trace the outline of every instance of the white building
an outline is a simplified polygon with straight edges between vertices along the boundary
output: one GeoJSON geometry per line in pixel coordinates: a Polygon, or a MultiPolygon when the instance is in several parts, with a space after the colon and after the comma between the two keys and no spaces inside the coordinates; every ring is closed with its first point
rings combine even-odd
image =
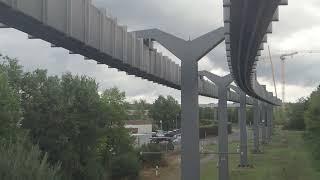
{"type": "Polygon", "coordinates": [[[135,137],[135,142],[136,146],[141,146],[141,145],[150,143],[150,139],[152,136],[152,123],[149,121],[135,120],[131,120],[133,121],[127,121],[125,125],[125,128],[129,129],[131,133],[131,135],[135,137]]]}

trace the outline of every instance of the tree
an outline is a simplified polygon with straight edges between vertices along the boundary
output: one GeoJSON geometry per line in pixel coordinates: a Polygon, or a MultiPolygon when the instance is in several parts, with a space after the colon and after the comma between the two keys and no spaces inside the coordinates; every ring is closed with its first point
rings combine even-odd
{"type": "Polygon", "coordinates": [[[150,108],[149,104],[145,101],[147,100],[140,99],[139,101],[135,100],[132,107],[133,107],[133,113],[132,117],[136,120],[147,120],[148,118],[148,114],[147,112],[150,108]]]}
{"type": "MultiPolygon", "coordinates": [[[[311,148],[312,154],[314,156],[315,160],[319,164],[320,164],[320,151],[319,153],[320,145],[320,85],[317,90],[312,93],[308,102],[306,110],[304,114],[306,129],[306,134],[305,138],[311,148]]],[[[319,165],[318,166],[315,167],[319,167],[319,165]]]]}
{"type": "Polygon", "coordinates": [[[155,122],[158,126],[163,128],[163,130],[169,130],[177,128],[177,124],[181,124],[178,122],[176,122],[178,119],[180,111],[180,107],[177,101],[171,96],[167,96],[167,98],[163,97],[164,96],[159,96],[158,98],[153,104],[150,111],[152,117],[155,122]]]}
{"type": "Polygon", "coordinates": [[[209,121],[210,123],[211,124],[212,124],[214,119],[214,109],[209,107],[203,107],[205,108],[199,107],[199,114],[200,124],[202,124],[201,122],[205,123],[202,125],[208,125],[209,121]]]}
{"type": "Polygon", "coordinates": [[[307,107],[307,99],[303,98],[300,98],[297,103],[291,103],[287,104],[286,109],[287,121],[284,126],[285,129],[300,130],[305,130],[304,113],[307,107]]]}
{"type": "Polygon", "coordinates": [[[107,89],[102,93],[101,98],[101,102],[102,110],[101,110],[105,116],[104,118],[103,116],[104,122],[108,123],[110,124],[105,124],[105,126],[111,126],[115,124],[119,126],[123,126],[124,124],[124,120],[126,120],[128,116],[127,111],[127,102],[125,102],[125,100],[126,96],[124,92],[119,92],[121,91],[117,88],[110,88],[112,89],[107,89]]]}
{"type": "MultiPolygon", "coordinates": [[[[120,92],[117,88],[107,89],[100,94],[98,91],[98,85],[94,79],[84,76],[74,76],[69,73],[65,74],[60,77],[56,76],[48,76],[46,70],[36,70],[32,72],[24,73],[21,67],[16,59],[0,56],[0,140],[2,145],[9,145],[2,147],[1,155],[6,156],[5,149],[12,153],[10,143],[14,143],[21,137],[29,138],[32,145],[24,146],[17,146],[22,153],[27,156],[30,154],[36,156],[11,158],[10,162],[4,158],[0,163],[9,163],[11,162],[28,163],[28,159],[23,158],[31,158],[30,164],[34,162],[34,166],[24,166],[24,163],[11,169],[19,171],[15,168],[26,168],[25,171],[30,171],[30,178],[36,175],[42,179],[52,179],[51,176],[43,176],[36,173],[43,173],[38,169],[37,163],[40,162],[45,171],[43,175],[47,172],[47,162],[55,167],[57,164],[61,164],[62,179],[73,179],[80,180],[85,179],[100,180],[104,180],[110,177],[114,179],[114,173],[112,173],[114,166],[122,165],[126,165],[126,156],[131,159],[131,165],[136,168],[124,169],[121,178],[130,178],[138,174],[139,168],[138,156],[133,146],[133,139],[129,134],[128,130],[124,128],[124,122],[127,117],[127,102],[125,102],[125,92],[120,92]],[[38,147],[40,150],[32,151],[38,147]],[[34,157],[40,161],[36,161],[34,157]]],[[[0,164],[2,167],[11,168],[8,166],[0,164]]],[[[13,173],[8,170],[8,174],[13,173]]],[[[20,177],[17,171],[17,177],[20,177]]],[[[27,175],[25,179],[29,178],[27,175]]]]}
{"type": "Polygon", "coordinates": [[[7,59],[1,64],[0,65],[0,139],[5,140],[7,140],[12,139],[10,140],[16,139],[20,131],[18,128],[21,118],[20,101],[18,91],[13,88],[16,86],[12,86],[13,82],[10,83],[11,75],[14,74],[12,68],[9,58],[5,58],[7,59]]]}
{"type": "Polygon", "coordinates": [[[43,156],[41,152],[38,147],[30,144],[27,139],[22,139],[16,142],[2,143],[0,146],[0,169],[1,179],[8,180],[18,179],[29,180],[61,180],[62,178],[60,172],[60,168],[59,164],[51,166],[47,160],[48,156],[46,153],[43,156]]]}
{"type": "Polygon", "coordinates": [[[8,82],[10,86],[15,92],[15,93],[19,93],[20,89],[21,82],[23,74],[22,66],[18,64],[18,60],[17,59],[13,59],[7,56],[4,56],[0,54],[0,72],[4,73],[6,75],[7,79],[8,82]]]}
{"type": "Polygon", "coordinates": [[[24,118],[22,122],[22,126],[29,130],[31,139],[35,144],[39,144],[40,149],[49,153],[49,160],[53,163],[60,162],[66,178],[83,179],[92,178],[92,174],[87,173],[88,163],[97,157],[95,149],[97,145],[98,134],[99,130],[98,125],[100,120],[100,97],[97,90],[98,86],[94,80],[86,77],[73,76],[70,74],[65,74],[60,79],[56,76],[48,77],[45,70],[37,70],[31,73],[27,73],[23,78],[22,85],[22,98],[23,114],[24,118]]]}
{"type": "Polygon", "coordinates": [[[135,151],[133,145],[134,140],[129,134],[128,130],[124,128],[124,122],[127,117],[127,102],[125,102],[125,93],[116,88],[111,88],[104,91],[101,96],[101,113],[103,121],[103,127],[101,130],[101,134],[98,140],[98,145],[97,149],[99,160],[103,163],[112,179],[118,179],[125,178],[134,179],[139,172],[140,168],[139,162],[135,151]]]}
{"type": "Polygon", "coordinates": [[[228,110],[228,121],[233,123],[237,123],[238,121],[238,108],[228,108],[227,112],[228,110]]]}

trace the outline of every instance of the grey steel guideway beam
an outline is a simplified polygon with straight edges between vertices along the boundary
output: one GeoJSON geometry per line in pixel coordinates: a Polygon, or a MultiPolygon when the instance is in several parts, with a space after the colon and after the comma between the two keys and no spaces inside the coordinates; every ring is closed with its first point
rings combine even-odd
{"type": "MultiPolygon", "coordinates": [[[[78,54],[83,56],[85,60],[93,60],[100,64],[108,65],[109,68],[115,68],[128,74],[143,78],[149,81],[179,90],[181,89],[181,67],[160,52],[148,45],[141,38],[137,38],[134,32],[128,32],[126,26],[122,26],[118,24],[116,19],[107,15],[103,9],[99,9],[92,5],[91,0],[61,0],[57,1],[39,0],[0,0],[0,22],[4,24],[2,28],[13,28],[26,33],[33,39],[40,39],[50,43],[52,47],[64,48],[73,54],[78,54]]],[[[203,54],[211,49],[211,43],[216,41],[214,41],[211,32],[192,42],[194,49],[198,49],[198,54],[203,54]]],[[[211,91],[216,87],[208,82],[199,81],[199,94],[203,96],[214,98],[218,98],[218,94],[217,90],[211,91]]],[[[228,95],[228,100],[234,102],[238,102],[238,96],[233,92],[228,95]]],[[[252,98],[248,97],[247,103],[252,105],[252,98]]]]}
{"type": "Polygon", "coordinates": [[[253,151],[254,153],[258,153],[262,152],[260,150],[259,135],[260,136],[259,126],[260,118],[260,113],[259,102],[256,98],[254,101],[253,109],[254,113],[253,118],[253,135],[254,147],[253,151]]]}
{"type": "MultiPolygon", "coordinates": [[[[235,82],[244,92],[250,96],[271,104],[274,104],[272,100],[258,91],[252,82],[253,75],[256,71],[256,63],[261,55],[261,51],[263,48],[263,43],[266,42],[266,34],[272,33],[272,21],[279,21],[279,5],[287,5],[289,0],[270,0],[272,1],[264,0],[259,1],[239,0],[223,0],[225,33],[226,37],[226,50],[228,59],[229,69],[235,80],[235,82]]],[[[274,105],[281,105],[277,103],[274,105]]]]}
{"type": "Polygon", "coordinates": [[[229,178],[228,154],[228,124],[227,103],[227,94],[229,90],[229,85],[232,83],[233,79],[231,74],[227,75],[223,77],[220,77],[207,71],[201,71],[199,75],[207,77],[210,81],[214,82],[218,88],[219,95],[218,108],[218,142],[219,154],[218,167],[219,169],[218,174],[219,172],[218,179],[221,180],[228,180],[229,178]]]}
{"type": "Polygon", "coordinates": [[[230,88],[234,90],[239,96],[240,101],[240,105],[238,115],[239,119],[238,117],[240,132],[240,162],[239,166],[242,167],[246,167],[248,166],[247,143],[247,135],[246,116],[246,94],[239,88],[235,86],[231,85],[230,84],[230,88]]]}
{"type": "Polygon", "coordinates": [[[135,32],[136,36],[142,38],[156,41],[166,48],[178,58],[181,60],[181,98],[182,118],[181,127],[182,131],[181,148],[181,180],[200,180],[200,163],[199,140],[198,93],[198,61],[210,51],[224,40],[224,28],[220,28],[210,32],[192,41],[186,41],[157,29],[145,30],[135,32]]]}

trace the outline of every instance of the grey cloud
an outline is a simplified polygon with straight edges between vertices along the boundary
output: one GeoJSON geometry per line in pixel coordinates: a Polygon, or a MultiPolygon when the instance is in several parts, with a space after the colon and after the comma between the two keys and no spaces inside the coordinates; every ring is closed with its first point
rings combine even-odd
{"type": "MultiPolygon", "coordinates": [[[[67,51],[60,48],[54,49],[50,48],[48,43],[38,40],[27,40],[26,34],[12,30],[1,30],[0,37],[0,51],[5,54],[19,58],[22,65],[29,71],[38,68],[46,68],[50,74],[61,74],[67,71],[77,74],[85,74],[92,77],[95,77],[100,84],[102,89],[117,86],[122,90],[126,92],[130,99],[140,97],[145,97],[151,102],[158,94],[173,94],[176,99],[180,100],[180,92],[139,78],[127,75],[123,72],[119,72],[104,65],[98,65],[94,62],[88,61],[84,61],[82,56],[74,55],[69,55],[67,51]]],[[[153,28],[158,28],[185,39],[189,38],[193,39],[203,34],[219,27],[223,25],[222,16],[222,1],[206,0],[202,0],[201,3],[190,0],[163,0],[159,1],[153,0],[92,0],[97,6],[107,8],[110,13],[115,17],[117,17],[120,24],[127,25],[129,30],[135,30],[153,28]]],[[[320,9],[320,4],[318,0],[310,0],[302,2],[299,0],[290,0],[290,5],[281,7],[280,10],[280,22],[276,22],[274,26],[274,32],[270,37],[271,44],[278,48],[277,45],[288,38],[295,33],[315,26],[320,25],[319,18],[303,7],[311,6],[316,9],[320,9]]],[[[319,82],[320,74],[317,69],[320,65],[316,57],[302,56],[298,56],[294,61],[287,62],[287,78],[288,84],[303,86],[311,86],[315,85],[319,82]]],[[[227,66],[224,43],[222,43],[199,62],[199,70],[206,70],[221,69],[224,71],[229,71],[227,66]]],[[[271,82],[271,75],[269,65],[261,62],[259,65],[259,76],[271,82]]],[[[276,65],[276,72],[278,81],[280,81],[280,64],[279,60],[274,60],[276,65]]],[[[210,102],[211,99],[201,98],[202,101],[210,102]]],[[[178,61],[170,52],[169,56],[178,61]]],[[[272,49],[274,51],[279,49],[272,49]]]]}

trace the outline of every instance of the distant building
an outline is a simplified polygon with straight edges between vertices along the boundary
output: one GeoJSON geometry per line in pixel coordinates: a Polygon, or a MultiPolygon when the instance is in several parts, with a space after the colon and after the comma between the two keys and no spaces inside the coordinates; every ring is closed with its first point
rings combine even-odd
{"type": "Polygon", "coordinates": [[[132,136],[135,137],[135,142],[136,146],[141,146],[141,145],[150,143],[150,139],[152,136],[152,123],[151,121],[137,120],[129,120],[131,121],[126,121],[125,128],[129,129],[131,133],[132,136]]]}

